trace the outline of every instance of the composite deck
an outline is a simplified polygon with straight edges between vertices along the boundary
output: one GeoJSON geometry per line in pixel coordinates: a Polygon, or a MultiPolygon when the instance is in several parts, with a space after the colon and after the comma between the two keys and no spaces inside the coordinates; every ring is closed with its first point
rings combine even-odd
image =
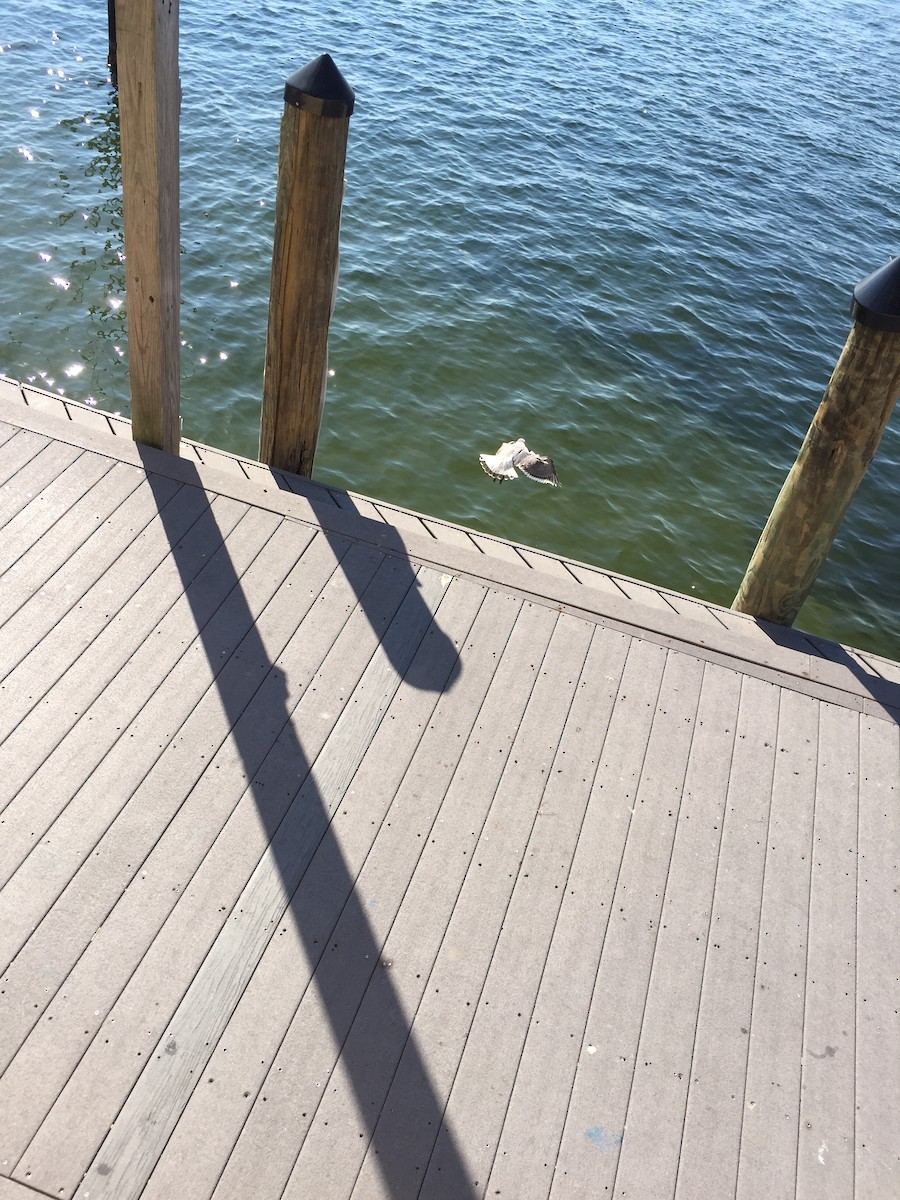
{"type": "Polygon", "coordinates": [[[133,445],[124,422],[4,381],[0,394],[0,1200],[74,1196],[172,1200],[411,1200],[789,1197],[882,1199],[899,1196],[900,666],[590,567],[287,476],[187,442],[180,460],[133,445]]]}

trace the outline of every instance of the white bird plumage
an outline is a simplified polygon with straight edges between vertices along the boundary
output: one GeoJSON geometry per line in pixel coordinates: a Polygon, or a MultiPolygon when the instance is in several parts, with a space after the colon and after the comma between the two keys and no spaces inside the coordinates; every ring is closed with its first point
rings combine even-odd
{"type": "Polygon", "coordinates": [[[539,455],[529,450],[523,438],[503,443],[494,455],[480,454],[479,460],[483,470],[495,480],[516,479],[516,469],[538,482],[554,486],[561,486],[552,460],[548,457],[539,455]]]}

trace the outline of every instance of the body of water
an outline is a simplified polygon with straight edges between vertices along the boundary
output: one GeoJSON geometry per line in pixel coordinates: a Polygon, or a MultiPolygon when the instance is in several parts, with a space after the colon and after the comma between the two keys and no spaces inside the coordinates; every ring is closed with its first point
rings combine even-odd
{"type": "MultiPolygon", "coordinates": [[[[900,34],[892,2],[727,0],[715,6],[686,0],[486,0],[466,6],[426,0],[361,0],[354,6],[267,0],[236,6],[181,0],[182,408],[185,435],[247,455],[257,449],[283,81],[309,60],[328,50],[358,96],[350,127],[342,237],[342,271],[330,345],[331,377],[315,473],[317,478],[728,605],[846,339],[852,287],[900,250],[900,193],[895,84],[900,34]],[[518,436],[555,460],[563,488],[492,484],[479,468],[477,454],[518,436]]],[[[128,385],[115,102],[106,71],[106,6],[95,0],[26,0],[0,24],[0,372],[127,415],[128,385]]],[[[894,419],[798,625],[900,659],[900,432],[894,419]]]]}

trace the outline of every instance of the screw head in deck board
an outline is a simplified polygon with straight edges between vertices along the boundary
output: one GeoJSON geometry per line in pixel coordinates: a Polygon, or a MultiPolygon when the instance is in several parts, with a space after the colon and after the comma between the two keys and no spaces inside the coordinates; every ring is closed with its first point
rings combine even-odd
{"type": "Polygon", "coordinates": [[[895,258],[860,282],[854,290],[851,308],[851,314],[854,320],[877,330],[900,332],[900,258],[895,258]]]}
{"type": "Polygon", "coordinates": [[[286,103],[302,109],[306,109],[320,116],[349,117],[353,111],[356,96],[329,54],[325,53],[301,68],[286,80],[284,98],[286,103]]]}

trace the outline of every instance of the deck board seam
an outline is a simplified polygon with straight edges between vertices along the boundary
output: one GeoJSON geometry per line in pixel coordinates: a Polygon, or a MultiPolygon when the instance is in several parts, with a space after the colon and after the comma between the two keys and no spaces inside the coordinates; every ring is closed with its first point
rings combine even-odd
{"type": "Polygon", "coordinates": [[[52,439],[47,435],[40,434],[18,427],[13,438],[6,439],[1,448],[5,451],[11,448],[15,450],[15,443],[21,440],[27,442],[29,432],[34,437],[43,441],[43,445],[36,446],[31,454],[16,466],[6,475],[0,473],[0,486],[4,486],[15,478],[16,474],[30,463],[51,443],[52,439]]]}
{"type": "MultiPolygon", "coordinates": [[[[59,471],[47,479],[34,493],[30,494],[24,503],[5,519],[0,514],[0,530],[5,529],[11,524],[32,504],[39,500],[42,495],[56,484],[90,452],[71,443],[55,443],[64,444],[77,451],[73,458],[59,471]]],[[[47,445],[41,448],[37,454],[21,465],[3,485],[5,487],[12,483],[21,472],[26,470],[45,454],[49,457],[54,445],[54,440],[48,440],[47,445]]],[[[86,494],[104,476],[101,476],[87,487],[82,495],[86,494]]],[[[109,457],[109,465],[105,474],[111,469],[116,460],[109,457]]]]}
{"type": "MultiPolygon", "coordinates": [[[[60,734],[59,738],[48,750],[45,756],[35,767],[31,774],[26,778],[22,780],[18,790],[20,791],[25,788],[34,776],[45,764],[48,759],[59,747],[65,738],[71,735],[72,731],[85,720],[93,707],[101,698],[107,690],[115,681],[115,676],[113,676],[78,716],[75,722],[67,729],[60,734]]],[[[180,593],[174,596],[172,603],[160,616],[158,620],[154,623],[153,630],[155,630],[174,608],[184,596],[184,593],[180,593]]],[[[103,757],[92,769],[91,774],[93,774],[102,762],[119,742],[122,738],[117,738],[107,749],[104,753],[103,757]]],[[[200,631],[198,630],[195,638],[186,644],[176,663],[181,661],[188,653],[195,640],[200,637],[200,631]]],[[[63,679],[74,666],[76,662],[80,660],[81,656],[72,663],[68,664],[66,670],[60,678],[63,679]]],[[[4,812],[16,796],[11,796],[9,800],[6,804],[0,804],[0,812],[4,812]]],[[[164,678],[159,682],[151,697],[157,693],[159,689],[167,682],[164,678]]],[[[250,511],[249,508],[240,518],[235,527],[235,530],[247,516],[250,511]]],[[[139,647],[132,652],[127,661],[130,662],[139,648],[139,647]]],[[[254,559],[263,551],[261,547],[254,559]]],[[[214,619],[215,613],[210,615],[210,620],[214,619]]],[[[146,706],[146,701],[140,710],[141,712],[146,706]]],[[[221,608],[221,604],[217,607],[216,612],[221,608]]],[[[234,534],[234,528],[229,535],[234,534]]],[[[228,596],[223,598],[223,604],[228,596]]],[[[8,740],[8,736],[2,740],[4,741],[8,740]]],[[[130,726],[134,718],[129,723],[130,726]]],[[[124,734],[125,730],[120,731],[124,734]]],[[[252,561],[248,566],[252,565],[252,561]]],[[[30,711],[34,711],[33,707],[30,711]]],[[[84,786],[83,782],[80,786],[84,786]]]]}
{"type": "Polygon", "coordinates": [[[50,1193],[36,1188],[5,1173],[0,1173],[0,1200],[58,1200],[58,1196],[54,1196],[50,1193]]]}
{"type": "Polygon", "coordinates": [[[709,604],[704,604],[703,606],[710,614],[722,627],[727,629],[728,627],[718,614],[715,607],[709,604]]]}
{"type": "MultiPolygon", "coordinates": [[[[515,888],[515,880],[504,905],[503,917],[497,924],[497,930],[480,985],[478,989],[478,994],[472,1005],[472,1013],[462,1047],[456,1062],[452,1077],[448,1085],[429,1153],[426,1161],[422,1164],[421,1180],[422,1187],[428,1178],[432,1161],[440,1139],[440,1134],[446,1127],[446,1118],[447,1110],[450,1104],[463,1060],[470,1033],[480,1007],[481,1000],[490,975],[491,969],[498,942],[502,934],[504,923],[515,888]]],[[[520,735],[521,726],[520,724],[516,737],[511,744],[505,759],[503,767],[489,804],[486,809],[472,855],[473,862],[478,847],[484,834],[484,830],[489,820],[505,777],[509,768],[509,764],[520,735]]],[[[522,713],[527,710],[541,674],[541,669],[549,654],[551,645],[559,627],[559,618],[557,617],[546,643],[540,662],[535,668],[529,695],[522,713]]],[[[448,921],[441,939],[435,961],[436,963],[438,958],[456,909],[468,876],[468,870],[462,880],[453,906],[448,917],[448,921]]],[[[426,990],[434,971],[433,964],[426,985],[426,990]]],[[[533,829],[537,813],[536,807],[531,829],[533,829]]],[[[546,784],[546,780],[541,792],[542,796],[546,784]]],[[[532,835],[529,831],[529,840],[532,835]]],[[[557,748],[559,742],[557,737],[557,748]]],[[[521,861],[524,862],[524,856],[521,861]]]]}
{"type": "MultiPolygon", "coordinates": [[[[385,946],[402,913],[404,903],[427,850],[430,835],[439,821],[464,759],[474,731],[477,727],[492,690],[492,681],[486,687],[471,717],[465,739],[460,748],[454,765],[428,828],[428,834],[422,840],[423,844],[403,889],[389,932],[385,939],[385,946]]],[[[421,990],[415,1009],[408,1022],[407,1035],[396,1057],[394,1068],[384,1090],[385,1101],[392,1092],[396,1078],[405,1057],[407,1044],[413,1035],[416,1020],[428,988],[428,979],[421,990]]],[[[446,919],[429,972],[430,978],[444,941],[465,881],[464,875],[457,890],[456,898],[448,910],[446,919]]],[[[382,1115],[380,1111],[378,1118],[370,1131],[365,1150],[348,1194],[352,1195],[371,1149],[382,1115]]],[[[504,640],[504,649],[508,647],[523,607],[521,602],[504,640]]],[[[476,843],[479,840],[490,811],[490,805],[485,813],[476,843]]],[[[435,1133],[435,1142],[439,1131],[439,1126],[435,1133]]],[[[425,1168],[421,1174],[424,1182],[425,1168]]],[[[500,650],[498,657],[503,657],[500,650]]]]}
{"type": "Polygon", "coordinates": [[[18,432],[17,427],[8,422],[0,421],[0,448],[5,445],[7,441],[11,440],[18,432]]]}
{"type": "MultiPolygon", "coordinates": [[[[126,546],[120,550],[116,560],[103,570],[96,578],[89,582],[83,591],[71,598],[70,607],[80,603],[100,582],[115,565],[118,558],[128,552],[139,538],[143,535],[153,522],[155,514],[149,513],[144,525],[132,530],[132,535],[126,546]]],[[[90,532],[87,538],[72,551],[67,558],[58,564],[51,574],[41,583],[41,588],[45,587],[58,575],[68,567],[72,559],[103,527],[115,514],[140,488],[140,482],[138,487],[123,497],[116,509],[99,525],[90,532]]],[[[23,652],[20,658],[7,667],[0,667],[0,684],[4,681],[22,662],[31,653],[38,648],[41,644],[53,631],[52,626],[23,652]]],[[[0,631],[15,616],[40,592],[38,591],[26,598],[21,608],[0,621],[0,631]]],[[[173,502],[182,490],[184,485],[176,485],[176,489],[166,503],[166,507],[173,502]]],[[[136,592],[150,576],[145,576],[134,585],[136,592]]],[[[122,602],[116,612],[121,610],[134,593],[132,592],[122,602]]],[[[0,735],[0,745],[5,739],[6,735],[0,735]]],[[[80,654],[68,665],[74,665],[80,654]]],[[[114,614],[110,614],[110,620],[114,614]]]]}
{"type": "MultiPolygon", "coordinates": [[[[135,974],[139,971],[147,956],[163,930],[172,910],[169,911],[155,931],[139,957],[136,960],[132,969],[128,974],[126,978],[122,980],[119,989],[109,1002],[107,1011],[112,1012],[121,997],[128,987],[135,974]]],[[[179,895],[179,900],[182,894],[186,891],[189,884],[191,882],[208,858],[219,839],[223,835],[228,823],[229,816],[233,814],[235,808],[242,798],[246,791],[246,789],[238,795],[238,799],[232,807],[230,814],[223,821],[220,829],[216,836],[212,841],[206,851],[195,865],[187,882],[179,895]]],[[[173,815],[171,819],[158,834],[146,851],[140,861],[138,862],[132,875],[132,879],[136,877],[145,866],[156,847],[175,818],[188,797],[184,797],[178,809],[173,815]]],[[[73,1065],[72,1070],[67,1077],[66,1082],[59,1088],[59,1095],[62,1095],[69,1080],[75,1072],[81,1060],[100,1033],[102,1026],[102,1022],[90,1042],[85,1048],[77,1063],[73,1065]]],[[[81,955],[79,955],[79,959],[72,965],[67,974],[60,987],[64,986],[66,980],[76,969],[77,963],[88,949],[88,945],[85,945],[81,955]]],[[[340,568],[338,560],[334,565],[333,571],[323,583],[319,595],[329,581],[340,568]]],[[[133,1087],[137,1085],[138,1076],[133,1082],[127,1091],[122,1101],[123,1106],[133,1087]]],[[[31,1140],[33,1141],[35,1136],[40,1132],[40,1128],[43,1124],[48,1112],[41,1121],[31,1140]]],[[[189,720],[196,708],[196,705],[186,717],[179,729],[183,728],[184,723],[189,720]]],[[[203,698],[208,694],[210,689],[207,689],[199,699],[198,704],[202,702],[203,698]]],[[[148,769],[148,773],[154,769],[158,760],[155,760],[148,769]]],[[[185,990],[189,987],[193,976],[186,981],[185,990]]],[[[315,602],[314,600],[310,602],[309,611],[313,609],[315,602]]],[[[309,544],[304,549],[304,555],[314,539],[311,539],[309,544]]],[[[141,782],[136,785],[135,792],[141,786],[141,782]]],[[[215,688],[215,681],[213,680],[210,687],[215,688]]],[[[247,564],[247,570],[252,564],[252,562],[247,564]]],[[[108,912],[104,920],[105,921],[109,916],[108,912]]],[[[27,1146],[23,1153],[27,1153],[27,1146]]],[[[135,793],[133,791],[131,799],[135,793]]],[[[101,838],[106,834],[101,834],[101,838]]],[[[302,560],[303,555],[299,556],[302,560]]],[[[261,681],[260,686],[263,686],[261,681]]],[[[110,912],[114,911],[111,908],[110,912]]],[[[344,623],[346,625],[346,618],[344,623]]],[[[126,883],[126,890],[128,885],[126,883]]],[[[174,736],[177,736],[177,732],[174,736]]]]}
{"type": "MultiPolygon", "coordinates": [[[[276,930],[279,923],[290,904],[294,893],[302,880],[312,860],[314,852],[310,855],[287,899],[281,896],[278,901],[281,906],[280,915],[271,923],[271,928],[267,937],[259,936],[257,943],[257,948],[254,952],[255,960],[252,967],[245,968],[245,976],[243,985],[238,984],[240,990],[231,1006],[230,1014],[222,1024],[218,1034],[214,1034],[206,1044],[208,1049],[211,1042],[214,1047],[235,1011],[246,988],[276,930]]],[[[299,782],[292,800],[278,825],[270,835],[267,848],[251,874],[250,879],[238,895],[232,907],[232,911],[252,886],[260,867],[266,858],[274,856],[269,853],[275,841],[286,826],[297,800],[302,794],[310,779],[314,779],[314,770],[323,753],[327,753],[329,741],[334,734],[337,723],[315,756],[310,760],[305,777],[299,782]]],[[[183,1024],[185,1018],[181,1011],[187,999],[188,994],[197,984],[208,964],[214,956],[221,957],[221,952],[217,953],[216,948],[221,933],[228,923],[226,917],[226,922],[207,949],[202,961],[187,983],[187,987],[157,1041],[157,1047],[168,1036],[174,1025],[180,1019],[183,1024]]],[[[123,1113],[125,1104],[129,1102],[138,1088],[143,1089],[151,1085],[145,1082],[146,1067],[134,1079],[125,1102],[119,1107],[116,1119],[123,1113]]],[[[391,626],[396,622],[409,596],[415,588],[415,576],[414,576],[392,610],[391,626]]],[[[106,1145],[114,1134],[112,1129],[96,1149],[88,1169],[89,1175],[99,1161],[106,1145]]],[[[379,650],[383,644],[380,640],[368,660],[363,672],[364,675],[377,659],[379,650]]],[[[320,836],[318,845],[332,823],[335,809],[339,804],[338,800],[328,812],[325,829],[320,836]]],[[[384,705],[375,725],[373,736],[383,719],[385,713],[390,706],[390,700],[384,705]]],[[[176,1120],[161,1146],[154,1162],[158,1162],[163,1148],[177,1124],[176,1120]]],[[[204,1071],[214,1050],[210,1049],[198,1071],[198,1076],[204,1071]]],[[[179,1106],[179,1120],[190,1098],[190,1094],[183,1101],[175,1100],[179,1106]]],[[[443,596],[447,593],[443,593],[435,607],[436,612],[431,614],[430,624],[440,607],[443,596]]],[[[142,1191],[152,1173],[152,1167],[141,1186],[142,1191]]],[[[399,677],[394,684],[393,698],[400,685],[399,677]]],[[[214,973],[217,969],[214,962],[209,970],[214,973]]],[[[283,878],[281,884],[281,892],[285,891],[283,878]]],[[[218,836],[224,831],[223,827],[218,836]]],[[[342,794],[346,794],[345,787],[342,794]]]]}
{"type": "MultiPolygon", "coordinates": [[[[313,976],[321,958],[321,956],[312,967],[309,978],[293,1007],[291,1015],[286,1020],[282,1034],[277,1040],[277,1044],[271,1052],[271,1061],[258,1087],[252,1103],[244,1114],[244,1118],[236,1132],[232,1144],[231,1149],[222,1162],[217,1178],[216,1187],[224,1176],[241,1140],[245,1128],[252,1115],[256,1099],[264,1087],[274,1069],[286,1040],[290,1036],[290,1032],[303,998],[312,982],[313,976]]],[[[460,748],[456,763],[452,770],[441,798],[435,808],[433,817],[428,829],[429,835],[433,830],[435,825],[440,817],[448,793],[456,776],[465,751],[490,692],[490,683],[485,689],[480,702],[472,715],[465,741],[460,748]]],[[[428,837],[423,838],[423,844],[416,861],[416,865],[412,868],[401,898],[397,906],[397,911],[391,925],[392,930],[402,908],[402,903],[411,885],[419,864],[428,844],[428,837]]],[[[290,1174],[295,1164],[313,1124],[313,1118],[304,1134],[285,1180],[290,1179],[290,1174]]],[[[356,878],[358,879],[375,847],[376,839],[373,840],[372,844],[367,852],[356,878]]],[[[398,788],[389,806],[385,810],[382,821],[382,826],[392,810],[400,789],[398,788]]],[[[337,920],[329,926],[328,935],[323,937],[323,949],[335,931],[337,920]]],[[[508,645],[518,614],[516,614],[511,623],[504,645],[508,645]]],[[[373,1125],[367,1144],[367,1150],[373,1138],[375,1127],[373,1125]]],[[[479,613],[489,592],[486,588],[479,609],[479,613]]],[[[409,767],[413,763],[419,747],[411,757],[409,767]]],[[[411,1028],[415,1017],[415,1013],[409,1023],[411,1028]]],[[[364,1001],[368,989],[363,994],[364,1001]]],[[[394,1074],[399,1066],[399,1058],[394,1074]]],[[[390,936],[390,930],[384,941],[390,936]]],[[[388,1084],[388,1091],[392,1085],[388,1084]]],[[[283,1186],[287,1187],[287,1181],[283,1186]]]]}
{"type": "MultiPolygon", "coordinates": [[[[613,699],[605,729],[595,751],[596,757],[577,833],[569,855],[565,878],[561,888],[561,897],[552,925],[535,991],[530,1017],[532,1018],[539,1001],[548,963],[565,901],[566,890],[569,884],[593,797],[597,778],[611,725],[615,700],[613,699]]],[[[491,1161],[485,1176],[488,1184],[493,1174],[497,1156],[501,1145],[528,1040],[527,1030],[520,1049],[517,1065],[510,1086],[491,1161]]],[[[592,634],[586,650],[578,682],[573,690],[568,716],[577,696],[578,687],[584,674],[595,639],[599,641],[606,631],[596,628],[592,634]]],[[[610,684],[613,697],[617,696],[621,687],[628,651],[622,658],[616,679],[610,684]]],[[[546,1194],[550,1193],[552,1178],[546,1194]]],[[[551,776],[548,772],[548,783],[551,776]]]]}
{"type": "MultiPolygon", "coordinates": [[[[382,814],[378,827],[352,881],[352,885],[326,936],[322,938],[324,945],[333,937],[351,900],[352,895],[365,868],[375,849],[378,834],[393,811],[397,798],[403,788],[404,782],[412,769],[417,757],[420,746],[428,725],[441,701],[443,693],[437,692],[428,717],[424,723],[416,747],[411,754],[396,785],[391,801],[382,814]]],[[[308,1125],[300,1139],[290,1167],[288,1171],[284,1188],[286,1190],[307,1138],[312,1130],[319,1109],[326,1096],[328,1086],[338,1065],[347,1042],[353,1033],[356,1022],[369,994],[373,975],[361,991],[353,1015],[349,1020],[340,1046],[335,1053],[334,1062],[322,1086],[320,1096],[308,1125]]],[[[415,863],[410,870],[404,887],[397,902],[396,910],[384,935],[381,948],[386,944],[397,921],[404,900],[408,892],[422,856],[425,852],[428,843],[427,836],[422,839],[422,845],[415,863]]],[[[315,976],[324,954],[324,949],[311,969],[308,980],[298,997],[293,1013],[286,1023],[283,1036],[279,1042],[279,1049],[284,1044],[305,995],[314,984],[315,976]]],[[[436,808],[434,817],[429,826],[429,834],[434,827],[462,757],[471,732],[477,722],[477,716],[481,709],[480,704],[474,716],[466,741],[460,750],[456,765],[449,778],[440,803],[436,808]]],[[[484,592],[464,634],[460,639],[463,644],[470,635],[487,596],[487,588],[484,592]]],[[[363,760],[359,761],[347,787],[352,786],[363,765],[363,760]]],[[[411,1036],[415,1016],[408,1021],[407,1037],[404,1043],[404,1047],[411,1036]]],[[[274,1067],[277,1056],[277,1050],[272,1057],[272,1062],[266,1074],[267,1079],[274,1067]]],[[[367,1148],[374,1139],[374,1126],[370,1126],[367,1148]]],[[[227,1159],[220,1173],[220,1178],[227,1164],[227,1159]]],[[[402,1049],[397,1061],[397,1066],[403,1053],[402,1049]]],[[[357,1175],[362,1168],[363,1155],[357,1175]]],[[[260,1086],[260,1091],[265,1085],[265,1079],[260,1086]]],[[[487,689],[482,700],[482,705],[487,694],[487,689]]],[[[246,1114],[249,1119],[250,1108],[246,1114]]]]}
{"type": "MultiPolygon", "coordinates": [[[[161,747],[131,791],[110,823],[97,837],[68,881],[49,903],[40,919],[26,939],[18,948],[12,958],[0,968],[1,974],[12,967],[21,952],[40,927],[66,889],[81,869],[89,860],[108,831],[146,781],[166,751],[199,707],[215,688],[218,676],[223,671],[243,642],[243,637],[227,660],[217,664],[218,669],[210,682],[173,732],[165,745],[161,747]]],[[[63,806],[54,816],[50,824],[45,827],[39,838],[33,840],[27,852],[11,873],[3,887],[7,886],[28,861],[32,854],[45,838],[110,756],[114,754],[135,720],[139,718],[150,702],[168,682],[167,676],[160,679],[155,689],[147,698],[138,713],[117,731],[119,735],[106,749],[101,757],[91,768],[89,773],[63,806]]],[[[115,680],[114,675],[101,691],[79,716],[74,725],[63,734],[53,749],[57,749],[65,738],[85,719],[91,720],[91,711],[115,680]]],[[[186,657],[201,636],[199,629],[194,638],[187,642],[172,669],[186,657]]],[[[19,791],[23,790],[47,760],[43,759],[33,773],[22,784],[19,791]]],[[[213,620],[230,595],[230,591],[208,620],[213,620]]],[[[249,569],[265,547],[260,548],[245,570],[249,569]]],[[[139,872],[143,864],[139,864],[132,878],[139,872]]],[[[264,605],[257,617],[261,615],[268,605],[264,605]]],[[[240,587],[240,579],[235,586],[240,587]]],[[[181,804],[186,800],[183,796],[181,804]]]]}
{"type": "Polygon", "coordinates": [[[778,700],[778,712],[774,744],[775,754],[771,784],[768,790],[767,817],[762,870],[755,920],[756,930],[756,943],[750,1001],[747,1042],[743,1073],[743,1082],[740,1123],[736,1150],[733,1194],[737,1197],[739,1189],[743,1142],[747,1107],[747,1090],[750,1072],[750,1058],[753,1039],[753,1018],[756,1005],[757,987],[763,929],[763,916],[766,892],[766,881],[770,866],[769,856],[773,800],[778,774],[777,754],[781,746],[784,695],[780,690],[778,700]]]}
{"type": "MultiPolygon", "coordinates": [[[[646,747],[650,741],[658,715],[660,698],[666,671],[672,653],[666,649],[653,701],[654,714],[646,735],[640,769],[634,785],[634,799],[630,809],[614,879],[609,889],[610,909],[617,893],[632,823],[634,811],[646,764],[646,747]]],[[[591,992],[585,1011],[581,1034],[581,1044],[585,1042],[587,1029],[593,1008],[612,915],[611,910],[605,924],[598,955],[591,992]]],[[[555,1158],[547,1195],[551,1197],[556,1184],[560,1150],[569,1122],[569,1118],[578,1073],[576,1069],[573,1073],[564,1114],[560,1124],[555,1158]]],[[[630,644],[623,668],[623,674],[636,643],[636,639],[630,644]]]]}
{"type": "MultiPolygon", "coordinates": [[[[806,1030],[810,999],[809,994],[812,907],[815,872],[815,857],[816,832],[821,815],[818,793],[818,778],[821,750],[822,724],[822,707],[818,704],[816,718],[816,745],[815,766],[813,775],[812,810],[810,826],[809,859],[810,863],[809,884],[807,895],[803,991],[803,1004],[800,1031],[800,1054],[797,1115],[798,1121],[794,1167],[794,1196],[798,1194],[801,1142],[799,1122],[803,1107],[806,1058],[806,1030]]],[[[857,717],[857,732],[859,722],[857,717]]]]}
{"type": "MultiPolygon", "coordinates": [[[[522,854],[516,876],[508,896],[492,953],[486,969],[481,994],[489,982],[498,945],[503,934],[510,908],[515,898],[516,890],[537,828],[538,816],[557,763],[573,707],[577,700],[579,686],[583,677],[597,630],[594,629],[585,647],[577,679],[571,691],[565,715],[561,723],[555,746],[540,794],[535,800],[534,814],[528,834],[523,840],[522,854]]],[[[490,1161],[484,1170],[486,1188],[493,1172],[505,1123],[527,1040],[527,1032],[533,1018],[540,991],[540,986],[546,967],[553,936],[565,895],[563,887],[547,944],[519,1051],[516,1065],[490,1161]]],[[[590,795],[589,789],[586,796],[579,829],[580,834],[589,805],[590,795]]],[[[566,878],[568,882],[575,854],[569,857],[566,878]]],[[[448,1097],[448,1106],[452,1095],[452,1085],[448,1097]]],[[[596,762],[599,767],[599,754],[596,762]]]]}
{"type": "MultiPolygon", "coordinates": [[[[684,758],[678,793],[678,804],[666,868],[665,880],[662,889],[653,947],[638,1029],[638,1038],[635,1050],[635,1066],[629,1083],[623,1122],[623,1133],[627,1133],[628,1114],[630,1109],[641,1042],[644,1034],[646,1009],[654,979],[654,966],[656,962],[665,904],[678,830],[684,799],[684,792],[697,730],[697,721],[700,708],[703,686],[706,680],[708,664],[703,663],[691,720],[691,734],[684,758]]],[[[621,1142],[616,1153],[616,1162],[611,1188],[611,1195],[615,1195],[621,1161],[621,1142]]]]}
{"type": "MultiPolygon", "coordinates": [[[[117,618],[129,603],[154,577],[168,557],[165,553],[148,574],[135,578],[133,590],[127,593],[115,611],[110,610],[106,619],[107,625],[117,618]]],[[[75,602],[80,603],[102,584],[108,576],[118,565],[121,557],[133,549],[134,545],[147,530],[154,519],[152,514],[147,524],[137,532],[132,540],[116,559],[97,576],[75,602]]],[[[34,642],[24,652],[8,669],[0,668],[0,685],[21,667],[30,655],[38,651],[55,631],[55,627],[50,627],[34,642]]],[[[52,690],[92,647],[89,641],[70,659],[61,674],[56,677],[46,691],[52,690]]],[[[182,537],[188,537],[205,514],[201,510],[191,524],[185,527],[182,537]]],[[[48,692],[44,692],[21,717],[20,721],[26,719],[37,703],[41,701],[48,692]]],[[[3,733],[0,737],[0,747],[10,735],[3,733]]],[[[26,599],[23,609],[29,603],[26,599]]]]}
{"type": "Polygon", "coordinates": [[[672,1186],[672,1196],[676,1197],[683,1156],[684,1139],[699,1027],[703,993],[703,983],[706,977],[709,958],[709,947],[721,862],[721,852],[724,836],[738,735],[739,721],[746,683],[745,677],[741,675],[734,717],[727,778],[722,805],[722,815],[719,826],[712,886],[709,899],[709,911],[706,926],[706,940],[701,971],[700,985],[697,989],[694,1026],[681,1119],[681,1129],[675,1174],[672,1186]]]}

